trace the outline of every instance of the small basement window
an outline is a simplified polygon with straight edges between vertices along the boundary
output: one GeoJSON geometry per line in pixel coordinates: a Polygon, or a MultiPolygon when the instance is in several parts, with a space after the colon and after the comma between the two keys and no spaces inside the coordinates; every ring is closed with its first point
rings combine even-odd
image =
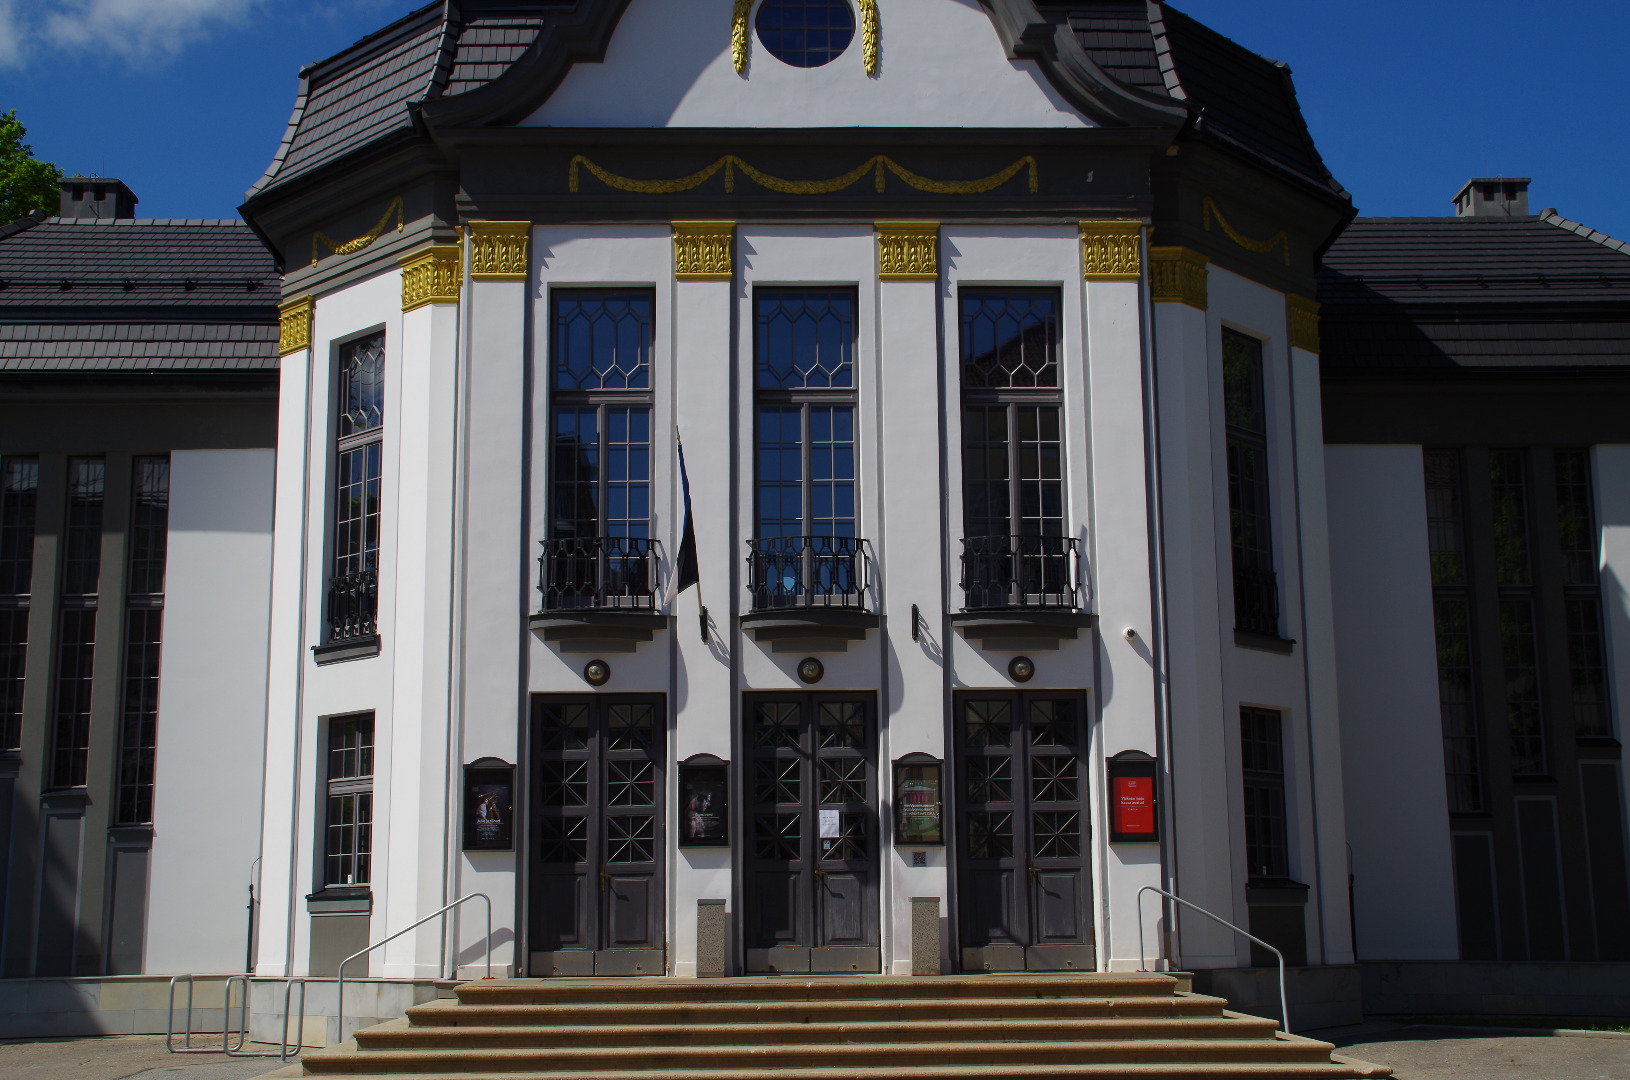
{"type": "Polygon", "coordinates": [[[854,14],[847,0],[764,0],[758,11],[755,23],[759,40],[772,55],[791,66],[806,68],[822,66],[834,60],[844,52],[854,37],[855,29],[854,14]]]}

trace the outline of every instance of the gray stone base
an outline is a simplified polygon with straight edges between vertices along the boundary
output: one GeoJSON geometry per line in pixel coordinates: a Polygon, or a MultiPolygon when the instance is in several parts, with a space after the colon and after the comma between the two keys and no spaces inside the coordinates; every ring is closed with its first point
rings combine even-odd
{"type": "Polygon", "coordinates": [[[1365,961],[1361,964],[1364,1013],[1372,1015],[1501,1015],[1630,1018],[1630,963],[1582,962],[1365,961]]]}
{"type": "MultiPolygon", "coordinates": [[[[1361,995],[1361,976],[1358,965],[1286,967],[1286,993],[1290,1014],[1290,1030],[1295,1032],[1360,1023],[1365,1012],[1361,995]]],[[[1281,1015],[1277,966],[1269,968],[1253,968],[1198,970],[1193,973],[1194,992],[1226,998],[1231,1010],[1276,1019],[1281,1015]]]]}

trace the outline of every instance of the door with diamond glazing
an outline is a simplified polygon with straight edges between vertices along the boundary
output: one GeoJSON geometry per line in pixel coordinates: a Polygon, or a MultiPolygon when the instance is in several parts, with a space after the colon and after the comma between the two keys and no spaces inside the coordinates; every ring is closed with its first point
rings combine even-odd
{"type": "Polygon", "coordinates": [[[1089,806],[1086,763],[1085,701],[1080,694],[1039,692],[1031,694],[969,692],[956,698],[957,870],[960,955],[963,970],[1094,970],[1095,960],[1091,905],[1089,806]]]}
{"type": "Polygon", "coordinates": [[[529,968],[530,975],[659,975],[665,972],[663,848],[665,709],[662,697],[604,697],[597,695],[533,695],[532,706],[531,815],[528,846],[530,879],[529,968]]]}
{"type": "Polygon", "coordinates": [[[870,695],[787,694],[747,696],[744,709],[748,804],[745,823],[746,856],[742,861],[747,970],[785,972],[878,972],[878,850],[875,699],[870,695]]]}

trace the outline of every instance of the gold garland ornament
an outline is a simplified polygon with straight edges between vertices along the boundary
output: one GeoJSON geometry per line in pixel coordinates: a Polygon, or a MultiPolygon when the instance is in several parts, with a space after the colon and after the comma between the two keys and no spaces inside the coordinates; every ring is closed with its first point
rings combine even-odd
{"type": "Polygon", "coordinates": [[[876,76],[878,71],[879,19],[876,0],[858,0],[862,21],[862,55],[865,74],[869,76],[876,76]]]}
{"type": "Polygon", "coordinates": [[[1289,239],[1286,230],[1281,230],[1265,241],[1256,240],[1242,234],[1232,227],[1224,217],[1215,201],[1209,196],[1204,196],[1203,201],[1204,227],[1209,233],[1213,216],[1227,237],[1239,246],[1256,254],[1267,254],[1281,244],[1284,264],[1287,268],[1290,264],[1289,239]]]}
{"type": "Polygon", "coordinates": [[[319,242],[330,250],[334,255],[345,256],[362,250],[374,243],[384,231],[391,215],[395,213],[397,218],[396,231],[401,234],[405,226],[403,196],[397,196],[388,206],[378,223],[369,231],[361,236],[343,243],[338,243],[319,230],[313,234],[311,263],[314,268],[318,265],[318,248],[319,242]]]}
{"type": "Polygon", "coordinates": [[[750,44],[748,20],[753,0],[735,0],[732,17],[731,50],[734,69],[738,75],[746,73],[749,58],[750,44]]]}
{"type": "Polygon", "coordinates": [[[579,167],[584,168],[607,186],[620,190],[643,194],[671,194],[695,189],[724,169],[725,192],[734,194],[736,169],[761,187],[784,194],[805,195],[830,194],[848,188],[872,172],[876,193],[885,193],[886,173],[890,173],[917,190],[935,194],[961,195],[988,193],[1028,168],[1028,190],[1034,195],[1038,189],[1038,167],[1034,156],[1026,155],[1001,171],[980,179],[961,181],[937,181],[912,172],[884,155],[877,155],[850,171],[828,180],[790,180],[773,176],[752,166],[732,153],[692,174],[669,180],[645,180],[617,175],[597,165],[582,155],[574,155],[569,164],[569,191],[579,193],[579,167]]]}

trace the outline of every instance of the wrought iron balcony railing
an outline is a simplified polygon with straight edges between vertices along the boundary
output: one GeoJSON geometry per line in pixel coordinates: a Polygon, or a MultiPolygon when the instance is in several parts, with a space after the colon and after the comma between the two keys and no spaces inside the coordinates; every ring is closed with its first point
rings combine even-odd
{"type": "Polygon", "coordinates": [[[967,610],[1023,608],[1077,610],[1082,606],[1078,543],[1074,537],[1001,535],[972,537],[963,539],[962,582],[967,610]]]}
{"type": "Polygon", "coordinates": [[[865,610],[868,604],[870,548],[866,540],[852,537],[812,536],[788,536],[749,540],[748,579],[754,611],[805,608],[835,608],[865,610]]]}
{"type": "Polygon", "coordinates": [[[583,536],[557,538],[542,542],[538,587],[542,611],[613,609],[653,611],[658,607],[657,591],[660,544],[654,539],[633,537],[583,536]]]}
{"type": "Polygon", "coordinates": [[[1236,621],[1236,629],[1253,633],[1277,636],[1279,624],[1279,599],[1275,571],[1236,566],[1233,574],[1236,621]]]}
{"type": "Polygon", "coordinates": [[[328,594],[328,644],[335,644],[373,637],[377,632],[377,571],[370,569],[337,576],[330,580],[328,594]]]}

